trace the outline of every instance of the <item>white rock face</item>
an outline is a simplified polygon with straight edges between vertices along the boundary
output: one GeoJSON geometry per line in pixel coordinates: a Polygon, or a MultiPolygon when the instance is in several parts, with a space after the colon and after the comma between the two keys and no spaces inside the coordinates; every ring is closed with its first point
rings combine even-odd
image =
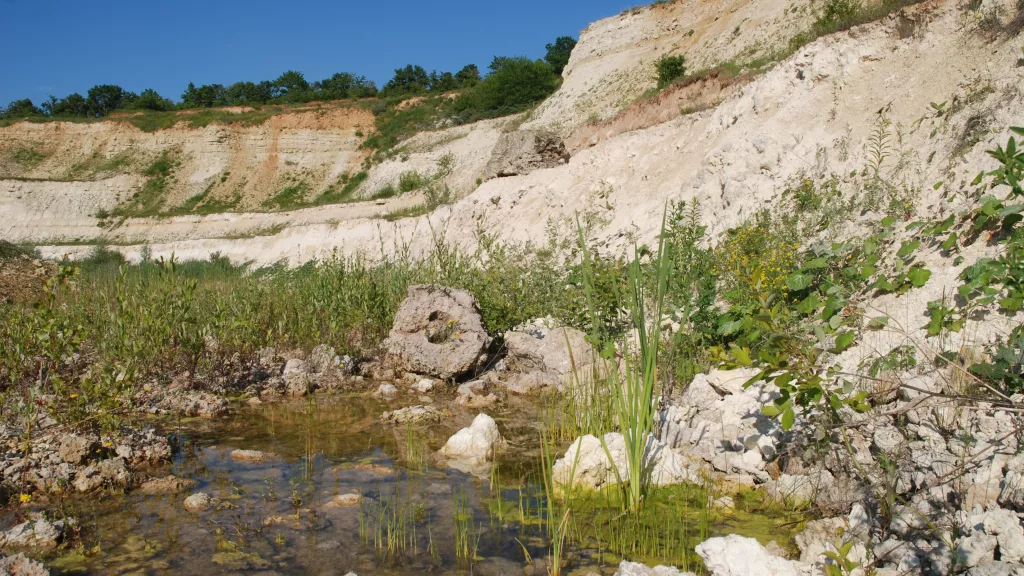
{"type": "Polygon", "coordinates": [[[773,556],[754,539],[746,538],[734,534],[724,537],[712,538],[697,546],[696,551],[704,561],[706,568],[715,576],[798,576],[802,574],[799,564],[791,561],[773,556]]]}
{"type": "MultiPolygon", "coordinates": [[[[604,446],[600,439],[592,435],[583,436],[570,445],[564,457],[556,461],[553,467],[554,478],[557,483],[568,486],[581,486],[589,488],[599,488],[605,485],[617,483],[616,471],[624,481],[629,478],[629,463],[627,457],[625,438],[619,433],[604,434],[604,446]],[[610,452],[612,459],[607,458],[610,452]]],[[[700,481],[699,467],[685,457],[673,451],[664,443],[651,436],[648,441],[644,457],[645,473],[650,475],[650,483],[659,486],[700,481]]]]}
{"type": "Polygon", "coordinates": [[[493,459],[496,453],[504,449],[508,445],[502,437],[495,421],[489,415],[481,413],[475,418],[470,426],[459,431],[451,437],[438,453],[447,458],[450,465],[461,469],[460,465],[467,465],[474,468],[485,466],[493,459]]]}
{"type": "Polygon", "coordinates": [[[762,407],[778,396],[773,387],[759,383],[744,389],[743,384],[758,372],[750,368],[730,371],[715,370],[706,375],[702,374],[695,376],[678,403],[667,407],[660,415],[663,427],[662,438],[671,446],[699,456],[723,473],[748,474],[765,483],[769,478],[764,465],[777,455],[777,442],[782,432],[777,421],[761,414],[762,407]]]}
{"type": "Polygon", "coordinates": [[[1001,561],[1011,563],[1024,561],[1024,528],[1016,514],[1008,510],[1002,509],[994,509],[986,512],[982,525],[986,534],[995,535],[999,549],[1001,561]]]}

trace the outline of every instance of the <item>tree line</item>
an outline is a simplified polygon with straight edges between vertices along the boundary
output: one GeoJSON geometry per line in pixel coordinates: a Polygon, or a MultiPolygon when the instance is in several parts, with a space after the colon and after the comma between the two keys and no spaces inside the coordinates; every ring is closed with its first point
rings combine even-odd
{"type": "Polygon", "coordinates": [[[116,111],[162,111],[229,106],[254,106],[270,104],[369,98],[401,98],[424,94],[473,90],[474,98],[462,100],[470,107],[504,108],[504,100],[518,101],[542,98],[554,90],[576,41],[567,35],[546,46],[547,52],[543,60],[532,61],[526,58],[496,57],[490,66],[488,75],[484,78],[476,64],[468,64],[456,72],[428,72],[421,66],[412,64],[394,70],[394,76],[380,89],[365,77],[346,72],[340,72],[322,80],[309,82],[300,71],[288,70],[275,79],[258,82],[239,82],[226,86],[219,84],[196,85],[190,82],[177,103],[149,88],[137,94],[116,85],[105,84],[91,87],[85,96],[75,92],[63,98],[51,97],[37,106],[31,99],[16,100],[0,110],[0,118],[17,118],[38,116],[61,117],[102,117],[116,111]]]}

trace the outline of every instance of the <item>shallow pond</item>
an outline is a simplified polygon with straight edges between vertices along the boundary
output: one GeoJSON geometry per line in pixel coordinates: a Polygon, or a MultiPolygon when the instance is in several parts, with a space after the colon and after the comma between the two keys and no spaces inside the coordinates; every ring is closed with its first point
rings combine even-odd
{"type": "MultiPolygon", "coordinates": [[[[467,426],[473,414],[457,414],[440,425],[425,427],[383,427],[378,414],[392,407],[355,396],[324,397],[313,400],[239,407],[229,419],[157,423],[163,432],[175,435],[180,447],[171,464],[151,472],[158,476],[169,474],[199,482],[191,491],[160,495],[127,494],[74,498],[64,504],[66,512],[80,520],[80,544],[46,559],[56,571],[69,574],[332,574],[499,574],[546,573],[545,560],[549,554],[542,485],[536,481],[540,449],[536,417],[522,408],[494,414],[511,447],[485,478],[437,468],[430,457],[458,427],[467,426]],[[185,511],[182,500],[191,492],[203,491],[221,502],[214,509],[198,513],[185,511]],[[238,462],[228,455],[235,449],[258,450],[275,454],[262,463],[238,462]],[[338,505],[342,494],[361,494],[361,502],[354,506],[338,505]]],[[[642,522],[625,524],[607,495],[576,505],[568,537],[570,565],[565,573],[613,573],[621,554],[650,562],[658,559],[699,569],[692,555],[681,554],[709,535],[739,533],[788,545],[784,518],[773,519],[740,509],[726,514],[712,513],[699,503],[708,497],[693,487],[659,491],[642,522]]]]}

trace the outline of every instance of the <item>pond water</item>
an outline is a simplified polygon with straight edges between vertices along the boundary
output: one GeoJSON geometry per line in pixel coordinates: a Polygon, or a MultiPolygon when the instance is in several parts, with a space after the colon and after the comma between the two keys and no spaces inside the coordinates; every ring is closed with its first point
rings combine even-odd
{"type": "MultiPolygon", "coordinates": [[[[469,424],[473,414],[457,414],[443,424],[424,427],[383,427],[378,414],[394,407],[356,396],[319,397],[313,400],[239,407],[229,419],[156,423],[162,432],[173,434],[180,445],[172,463],[150,473],[193,479],[198,485],[186,492],[156,495],[134,493],[73,498],[63,504],[66,513],[80,520],[80,543],[45,559],[57,573],[74,574],[360,574],[545,574],[550,548],[546,529],[543,485],[538,481],[540,454],[537,416],[526,408],[508,408],[493,414],[511,447],[484,478],[437,467],[430,457],[456,429],[469,424]],[[219,500],[219,506],[197,514],[183,508],[185,497],[200,490],[219,500]],[[237,448],[274,453],[263,463],[238,462],[228,455],[237,448]],[[360,494],[360,504],[339,506],[337,496],[360,494]]],[[[643,521],[624,523],[616,506],[598,498],[575,507],[567,540],[569,567],[563,572],[613,574],[622,553],[636,560],[669,562],[699,570],[695,555],[682,554],[708,536],[737,533],[787,545],[786,518],[771,518],[740,507],[727,514],[716,513],[699,504],[707,495],[693,487],[661,491],[650,502],[643,521]]]]}

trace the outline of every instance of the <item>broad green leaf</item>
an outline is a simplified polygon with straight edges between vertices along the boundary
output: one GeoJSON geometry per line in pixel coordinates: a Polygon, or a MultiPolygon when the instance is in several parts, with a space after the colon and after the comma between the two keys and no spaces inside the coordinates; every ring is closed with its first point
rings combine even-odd
{"type": "Polygon", "coordinates": [[[787,278],[786,283],[788,288],[794,292],[803,290],[809,287],[813,283],[813,279],[807,275],[799,273],[794,273],[787,278]]]}
{"type": "Polygon", "coordinates": [[[780,409],[773,405],[767,405],[762,408],[761,413],[766,416],[771,417],[777,417],[780,413],[780,409]]]}
{"type": "Polygon", "coordinates": [[[811,293],[795,307],[797,312],[803,315],[808,315],[817,310],[820,305],[820,298],[817,293],[811,293]]]}
{"type": "Polygon", "coordinates": [[[730,349],[733,356],[737,361],[739,363],[745,366],[751,366],[751,360],[748,349],[747,349],[734,346],[730,349]]]}
{"type": "Polygon", "coordinates": [[[782,414],[781,419],[781,423],[783,430],[787,431],[791,429],[795,422],[795,411],[791,408],[787,408],[782,414]]]}
{"type": "Polygon", "coordinates": [[[835,346],[838,351],[843,351],[847,349],[852,345],[856,338],[856,333],[852,331],[846,331],[837,336],[835,346]]]}
{"type": "Polygon", "coordinates": [[[914,287],[921,287],[926,284],[932,273],[930,270],[918,267],[910,270],[907,275],[914,287]]]}
{"type": "Polygon", "coordinates": [[[1008,311],[1015,312],[1021,309],[1024,304],[1024,298],[1018,297],[1014,297],[1010,298],[1004,298],[999,301],[1001,307],[1008,311]]]}
{"type": "Polygon", "coordinates": [[[1018,214],[1024,211],[1024,204],[1014,204],[1012,205],[1006,206],[999,212],[999,216],[1004,218],[1009,215],[1018,214]]]}
{"type": "Polygon", "coordinates": [[[815,258],[806,262],[804,266],[805,269],[809,270],[825,268],[828,266],[828,258],[815,258]]]}
{"type": "Polygon", "coordinates": [[[920,245],[920,241],[915,240],[910,242],[904,241],[902,244],[898,252],[897,251],[897,256],[902,258],[909,255],[915,251],[920,245]]]}
{"type": "Polygon", "coordinates": [[[941,244],[942,251],[948,251],[955,246],[958,240],[958,236],[955,231],[950,233],[946,240],[941,244]]]}
{"type": "Polygon", "coordinates": [[[874,330],[879,330],[886,327],[891,319],[887,316],[880,316],[872,318],[869,322],[868,328],[874,330]]]}

